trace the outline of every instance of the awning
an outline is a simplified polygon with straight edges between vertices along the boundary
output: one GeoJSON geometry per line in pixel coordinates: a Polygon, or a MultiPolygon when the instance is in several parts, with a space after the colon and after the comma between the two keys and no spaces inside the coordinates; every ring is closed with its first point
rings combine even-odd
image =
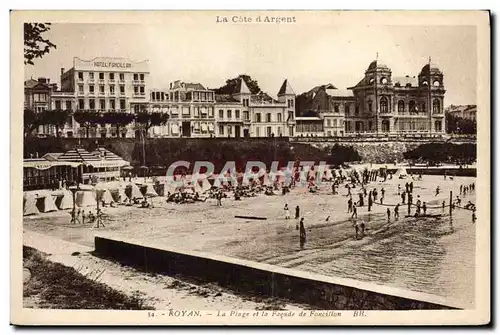
{"type": "Polygon", "coordinates": [[[101,168],[120,167],[129,165],[129,163],[125,161],[112,160],[108,161],[109,160],[104,160],[100,161],[92,161],[85,164],[96,168],[101,168]]]}
{"type": "Polygon", "coordinates": [[[26,161],[22,164],[24,168],[34,168],[38,170],[46,170],[53,167],[60,166],[69,166],[75,168],[82,164],[81,163],[73,162],[59,162],[55,161],[39,162],[41,161],[27,162],[26,161]]]}

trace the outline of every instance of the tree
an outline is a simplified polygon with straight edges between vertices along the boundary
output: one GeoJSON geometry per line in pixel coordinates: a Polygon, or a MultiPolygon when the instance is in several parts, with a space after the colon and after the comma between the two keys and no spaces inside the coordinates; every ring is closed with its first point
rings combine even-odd
{"type": "Polygon", "coordinates": [[[125,127],[131,123],[134,119],[134,115],[129,113],[117,112],[110,112],[105,114],[106,122],[116,127],[116,131],[118,138],[120,135],[120,129],[121,127],[125,127]]]}
{"type": "Polygon", "coordinates": [[[31,136],[33,131],[40,125],[40,116],[33,110],[29,108],[25,108],[24,111],[24,116],[23,114],[24,120],[23,124],[24,128],[24,135],[27,136],[31,136]]]}
{"type": "Polygon", "coordinates": [[[74,113],[74,117],[76,122],[78,122],[80,126],[85,128],[86,130],[86,136],[88,139],[89,135],[89,131],[91,127],[96,125],[97,124],[101,121],[101,117],[99,113],[95,112],[85,111],[79,110],[74,113]]]}
{"type": "Polygon", "coordinates": [[[24,64],[34,65],[33,60],[37,58],[42,58],[45,54],[49,53],[51,48],[57,49],[57,46],[48,39],[43,37],[43,33],[50,31],[50,23],[24,23],[24,64]]]}
{"type": "Polygon", "coordinates": [[[358,152],[354,147],[350,146],[344,146],[336,144],[331,148],[330,155],[328,162],[331,164],[336,165],[340,165],[346,162],[352,162],[362,160],[358,152]]]}
{"type": "Polygon", "coordinates": [[[42,112],[41,111],[39,119],[39,124],[44,125],[53,125],[56,129],[56,136],[59,137],[60,131],[64,126],[67,122],[70,115],[70,112],[66,110],[46,110],[42,112]]]}
{"type": "Polygon", "coordinates": [[[147,136],[149,129],[154,126],[158,126],[165,125],[169,118],[168,114],[164,113],[156,112],[147,112],[143,111],[136,114],[135,119],[136,122],[141,125],[144,132],[146,137],[147,136]]]}
{"type": "Polygon", "coordinates": [[[252,79],[249,75],[243,74],[238,76],[238,77],[226,80],[226,84],[223,86],[214,90],[216,94],[232,94],[236,93],[240,83],[240,79],[244,80],[252,94],[258,94],[261,90],[259,86],[257,81],[252,79]]]}
{"type": "Polygon", "coordinates": [[[461,117],[456,116],[450,113],[446,113],[446,133],[471,134],[477,134],[477,125],[475,120],[466,119],[461,117]]]}

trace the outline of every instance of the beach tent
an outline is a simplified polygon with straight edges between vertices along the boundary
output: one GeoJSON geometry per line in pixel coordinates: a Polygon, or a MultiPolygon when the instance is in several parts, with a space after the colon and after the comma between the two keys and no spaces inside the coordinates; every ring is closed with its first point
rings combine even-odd
{"type": "Polygon", "coordinates": [[[146,189],[144,195],[146,197],[157,197],[158,195],[154,188],[152,184],[147,184],[146,189]]]}
{"type": "Polygon", "coordinates": [[[202,193],[206,192],[212,188],[210,187],[212,187],[210,183],[207,179],[203,179],[201,189],[202,189],[202,193]]]}
{"type": "Polygon", "coordinates": [[[47,212],[56,211],[58,210],[54,202],[53,197],[52,195],[43,195],[39,197],[38,197],[36,201],[36,207],[37,207],[39,211],[44,213],[47,212]]]}
{"type": "Polygon", "coordinates": [[[109,190],[110,189],[101,189],[103,190],[98,190],[96,191],[98,195],[98,199],[105,204],[109,204],[112,202],[114,202],[114,200],[109,190]]]}
{"type": "Polygon", "coordinates": [[[394,177],[398,178],[399,179],[403,179],[407,177],[408,175],[406,169],[403,167],[402,167],[398,169],[394,175],[394,177]]]}
{"type": "Polygon", "coordinates": [[[39,211],[36,205],[37,201],[36,197],[32,194],[25,194],[23,198],[23,216],[34,215],[38,214],[40,212],[39,211]]]}
{"type": "Polygon", "coordinates": [[[96,206],[96,199],[93,191],[91,190],[79,190],[81,191],[77,191],[76,196],[75,202],[77,207],[83,207],[96,206]]]}
{"type": "Polygon", "coordinates": [[[131,183],[128,185],[129,193],[129,198],[132,199],[138,198],[142,198],[144,197],[139,188],[135,183],[131,183]]]}
{"type": "Polygon", "coordinates": [[[67,190],[62,190],[64,191],[59,194],[58,194],[55,202],[57,207],[61,210],[67,209],[71,209],[73,207],[73,203],[72,194],[71,192],[67,190]]]}
{"type": "Polygon", "coordinates": [[[115,202],[120,203],[122,203],[129,199],[125,192],[125,187],[120,187],[117,192],[113,194],[114,196],[115,202]]]}

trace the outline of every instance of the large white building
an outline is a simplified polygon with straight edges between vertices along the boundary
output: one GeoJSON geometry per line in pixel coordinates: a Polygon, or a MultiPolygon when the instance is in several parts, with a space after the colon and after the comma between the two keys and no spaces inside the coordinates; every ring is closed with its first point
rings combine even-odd
{"type": "MultiPolygon", "coordinates": [[[[52,109],[62,108],[67,109],[70,104],[73,111],[90,111],[103,113],[114,111],[128,113],[135,113],[149,109],[148,81],[149,77],[149,61],[134,62],[124,58],[111,58],[101,57],[86,61],[76,57],[73,60],[73,66],[70,70],[61,69],[61,90],[52,92],[52,109]]],[[[119,135],[114,127],[110,125],[103,126],[97,125],[90,130],[90,137],[134,137],[134,127],[132,123],[127,127],[122,127],[119,135]]],[[[74,119],[64,129],[63,136],[84,136],[84,130],[74,119]]]]}

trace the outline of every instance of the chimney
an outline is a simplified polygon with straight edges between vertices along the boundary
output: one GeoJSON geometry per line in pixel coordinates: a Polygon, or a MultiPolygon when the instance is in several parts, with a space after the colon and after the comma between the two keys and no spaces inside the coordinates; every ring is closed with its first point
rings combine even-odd
{"type": "Polygon", "coordinates": [[[61,77],[64,73],[65,71],[65,68],[61,68],[61,77]]]}

